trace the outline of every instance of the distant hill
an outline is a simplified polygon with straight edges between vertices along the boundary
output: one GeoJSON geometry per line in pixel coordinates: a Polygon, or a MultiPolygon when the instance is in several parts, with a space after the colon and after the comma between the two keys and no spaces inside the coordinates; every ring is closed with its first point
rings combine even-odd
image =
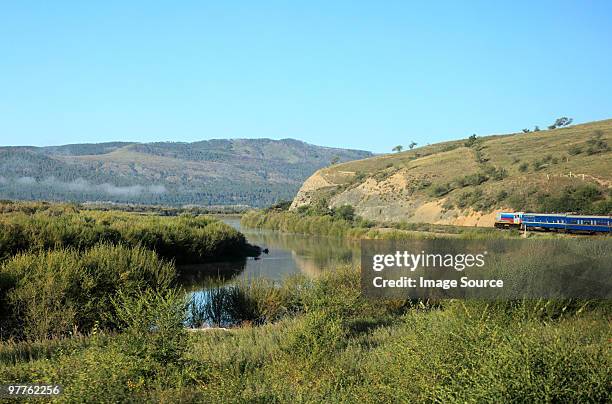
{"type": "Polygon", "coordinates": [[[305,182],[292,204],[292,209],[324,208],[348,204],[354,206],[357,214],[372,220],[418,222],[465,225],[492,225],[495,211],[502,209],[548,212],[563,212],[570,211],[612,215],[612,119],[550,130],[473,138],[431,145],[404,152],[379,156],[337,165],[319,170],[305,182]]]}
{"type": "Polygon", "coordinates": [[[266,139],[236,139],[232,140],[210,140],[191,143],[164,142],[160,143],[141,143],[119,142],[95,144],[78,144],[48,147],[0,147],[0,198],[60,200],[80,202],[89,201],[105,201],[129,203],[183,205],[187,204],[210,205],[242,205],[261,206],[293,198],[301,183],[316,170],[329,165],[333,161],[344,162],[371,156],[371,152],[322,147],[291,139],[276,140],[266,139]]]}

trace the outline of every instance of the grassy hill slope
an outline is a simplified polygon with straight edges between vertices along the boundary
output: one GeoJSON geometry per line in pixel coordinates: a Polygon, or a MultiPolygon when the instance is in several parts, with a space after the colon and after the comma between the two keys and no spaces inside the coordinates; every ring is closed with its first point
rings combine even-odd
{"type": "Polygon", "coordinates": [[[400,153],[384,155],[341,164],[319,170],[305,182],[292,204],[292,209],[314,208],[318,206],[335,207],[347,204],[354,206],[357,214],[372,220],[419,222],[466,225],[492,225],[495,210],[505,209],[555,212],[566,211],[606,214],[612,213],[610,198],[612,186],[612,119],[545,131],[482,137],[435,144],[400,153]]]}
{"type": "Polygon", "coordinates": [[[0,147],[0,198],[19,199],[43,199],[77,201],[102,201],[181,205],[185,204],[216,205],[232,205],[241,204],[261,206],[293,198],[302,182],[316,170],[330,164],[331,160],[347,161],[371,156],[370,152],[322,147],[290,139],[277,140],[265,139],[236,139],[232,140],[213,140],[190,143],[165,142],[161,143],[139,143],[119,142],[96,144],[81,144],[47,147],[0,147]]]}

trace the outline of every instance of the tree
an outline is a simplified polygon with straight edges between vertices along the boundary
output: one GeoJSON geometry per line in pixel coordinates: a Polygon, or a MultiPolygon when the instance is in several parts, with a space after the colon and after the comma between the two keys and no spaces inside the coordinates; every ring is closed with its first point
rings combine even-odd
{"type": "Polygon", "coordinates": [[[530,131],[530,129],[526,128],[522,129],[522,132],[525,133],[529,133],[530,131]]]}
{"type": "Polygon", "coordinates": [[[412,150],[417,144],[416,142],[412,141],[409,145],[409,149],[412,150]]]}
{"type": "Polygon", "coordinates": [[[540,131],[540,130],[539,126],[536,125],[533,130],[535,132],[540,131]]]}
{"type": "Polygon", "coordinates": [[[340,161],[340,157],[336,155],[337,156],[333,156],[330,162],[330,165],[334,165],[338,163],[340,161]]]}
{"type": "Polygon", "coordinates": [[[339,207],[333,209],[333,215],[348,221],[353,221],[355,218],[355,211],[353,206],[345,204],[339,207]]]}
{"type": "Polygon", "coordinates": [[[403,146],[402,145],[398,145],[396,146],[391,150],[397,152],[398,152],[398,153],[402,151],[403,150],[403,146]]]}
{"type": "Polygon", "coordinates": [[[550,130],[570,125],[573,121],[573,118],[563,117],[559,117],[561,118],[557,118],[553,124],[547,127],[550,129],[550,130]]]}
{"type": "Polygon", "coordinates": [[[467,147],[472,147],[475,143],[476,145],[477,140],[477,136],[476,134],[472,134],[464,144],[467,147]]]}

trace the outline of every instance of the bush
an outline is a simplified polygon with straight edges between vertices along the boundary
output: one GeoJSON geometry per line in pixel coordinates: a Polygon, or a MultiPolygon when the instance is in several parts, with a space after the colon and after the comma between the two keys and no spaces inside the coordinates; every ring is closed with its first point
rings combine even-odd
{"type": "Polygon", "coordinates": [[[467,147],[472,147],[477,144],[478,144],[479,140],[476,134],[472,134],[464,143],[464,146],[467,147]]]}
{"type": "Polygon", "coordinates": [[[344,220],[351,222],[355,219],[355,210],[353,206],[349,205],[342,205],[342,206],[334,208],[332,211],[333,216],[337,217],[344,220]]]}
{"type": "Polygon", "coordinates": [[[124,246],[100,245],[82,253],[72,249],[20,254],[0,266],[0,277],[7,306],[2,318],[3,330],[9,336],[31,339],[36,339],[90,332],[95,327],[113,329],[117,328],[111,299],[120,293],[127,294],[143,290],[164,290],[169,287],[175,276],[174,266],[158,258],[154,252],[140,247],[131,248],[124,246]]]}
{"type": "Polygon", "coordinates": [[[528,163],[524,162],[519,165],[518,169],[520,172],[524,172],[528,171],[529,165],[528,163]]]}
{"type": "Polygon", "coordinates": [[[485,174],[481,173],[476,173],[474,174],[470,174],[456,180],[457,184],[462,187],[479,185],[487,181],[489,179],[488,178],[485,174]]]}
{"type": "Polygon", "coordinates": [[[488,166],[486,167],[485,168],[485,172],[487,176],[494,180],[498,181],[502,180],[508,176],[507,171],[505,168],[501,167],[497,168],[492,166],[488,166]]]}
{"type": "Polygon", "coordinates": [[[179,263],[194,263],[226,257],[233,258],[258,255],[259,251],[256,247],[249,245],[243,235],[236,230],[216,219],[186,215],[175,217],[148,216],[118,212],[95,212],[63,213],[56,217],[51,209],[30,215],[19,212],[0,216],[0,257],[7,257],[23,251],[65,248],[69,247],[84,250],[100,243],[123,244],[131,246],[142,246],[155,251],[163,257],[175,260],[179,263]]]}
{"type": "MultiPolygon", "coordinates": [[[[584,185],[572,186],[564,188],[559,195],[542,195],[538,197],[538,203],[537,210],[541,212],[556,212],[561,213],[566,212],[589,213],[599,211],[598,207],[604,205],[598,205],[595,203],[604,199],[602,191],[595,184],[582,184],[584,185]]],[[[604,214],[607,212],[599,212],[604,214]]]]}
{"type": "Polygon", "coordinates": [[[170,289],[158,291],[148,289],[141,291],[136,294],[120,291],[111,299],[115,314],[115,322],[122,333],[121,337],[125,342],[124,346],[127,353],[144,361],[162,364],[172,363],[177,364],[182,360],[187,348],[187,336],[185,326],[187,304],[185,300],[183,292],[170,289]]]}
{"type": "Polygon", "coordinates": [[[535,160],[532,164],[534,171],[539,171],[545,168],[548,165],[543,161],[539,160],[535,160]]]}
{"type": "Polygon", "coordinates": [[[508,192],[505,190],[500,190],[496,195],[495,199],[498,203],[504,200],[508,197],[508,192]]]}
{"type": "Polygon", "coordinates": [[[273,205],[268,208],[268,210],[286,211],[289,210],[290,207],[292,203],[292,201],[280,201],[273,205]]]}
{"type": "Polygon", "coordinates": [[[345,347],[347,334],[339,317],[322,311],[316,311],[306,315],[303,321],[299,323],[295,330],[289,332],[282,346],[284,352],[294,358],[296,358],[308,366],[315,367],[323,366],[326,360],[337,351],[345,347]]]}
{"type": "Polygon", "coordinates": [[[443,183],[445,184],[437,184],[432,187],[429,192],[431,196],[435,197],[439,197],[443,196],[447,194],[453,190],[452,186],[448,183],[443,183]]]}

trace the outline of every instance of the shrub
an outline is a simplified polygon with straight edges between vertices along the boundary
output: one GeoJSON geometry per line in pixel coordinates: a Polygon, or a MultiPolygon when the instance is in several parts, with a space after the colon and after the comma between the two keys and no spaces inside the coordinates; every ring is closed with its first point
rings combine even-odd
{"type": "Polygon", "coordinates": [[[269,207],[268,210],[287,211],[291,205],[292,201],[280,201],[269,207]]]}
{"type": "Polygon", "coordinates": [[[333,209],[332,211],[333,216],[334,216],[347,221],[353,221],[355,218],[355,210],[353,206],[349,205],[343,205],[333,209]]]}
{"type": "Polygon", "coordinates": [[[524,162],[519,165],[518,169],[520,172],[524,172],[528,171],[529,165],[528,163],[524,162]]]}
{"type": "Polygon", "coordinates": [[[534,171],[539,171],[545,168],[548,165],[543,161],[539,160],[535,160],[532,164],[534,171]]]}
{"type": "Polygon", "coordinates": [[[449,210],[454,208],[454,202],[450,199],[446,199],[443,204],[442,207],[442,208],[444,211],[449,210]]]}
{"type": "Polygon", "coordinates": [[[462,187],[479,185],[487,181],[489,179],[488,178],[485,174],[481,173],[476,173],[474,174],[470,174],[456,180],[457,184],[462,187]]]}
{"type": "Polygon", "coordinates": [[[471,191],[464,192],[459,195],[457,202],[457,206],[461,208],[471,207],[476,210],[486,210],[490,208],[495,202],[493,199],[485,195],[481,189],[477,188],[470,192],[471,191]]]}
{"type": "Polygon", "coordinates": [[[495,200],[497,201],[495,202],[500,202],[507,198],[508,196],[508,192],[505,190],[500,190],[496,195],[495,200]]]}
{"type": "Polygon", "coordinates": [[[483,164],[490,160],[483,154],[481,150],[476,150],[475,154],[476,158],[476,161],[481,164],[483,164]]]}
{"type": "Polygon", "coordinates": [[[88,333],[96,326],[113,329],[118,326],[113,318],[114,312],[110,300],[119,293],[134,293],[140,290],[164,290],[169,287],[175,276],[174,266],[159,259],[155,253],[140,247],[131,248],[123,246],[100,245],[82,253],[71,249],[20,254],[0,266],[0,272],[6,292],[7,309],[2,322],[8,325],[7,333],[12,336],[30,339],[38,339],[53,336],[64,336],[76,332],[88,333]]]}
{"type": "Polygon", "coordinates": [[[59,216],[52,215],[53,209],[48,210],[29,215],[20,212],[8,215],[0,215],[0,257],[7,257],[27,250],[41,250],[72,247],[82,251],[100,243],[123,244],[131,246],[142,246],[155,251],[163,257],[175,260],[179,263],[195,263],[225,257],[233,258],[258,255],[259,251],[256,247],[249,245],[243,235],[236,230],[216,219],[186,215],[175,217],[148,216],[117,212],[95,212],[63,213],[59,216]]]}
{"type": "Polygon", "coordinates": [[[478,143],[479,141],[479,140],[476,134],[473,134],[465,141],[464,146],[467,147],[472,147],[478,143]]]}
{"type": "Polygon", "coordinates": [[[590,155],[606,152],[610,150],[609,146],[608,146],[607,142],[602,139],[602,133],[597,134],[587,141],[588,146],[586,152],[589,156],[590,155]]]}
{"type": "Polygon", "coordinates": [[[435,197],[439,197],[447,194],[454,189],[452,187],[450,183],[445,183],[443,184],[437,184],[432,187],[430,191],[430,195],[435,197]]]}
{"type": "Polygon", "coordinates": [[[330,355],[344,347],[346,343],[346,338],[347,334],[343,326],[342,321],[338,316],[322,311],[316,311],[306,315],[303,321],[300,322],[295,329],[288,333],[281,348],[289,355],[293,358],[297,358],[308,366],[313,367],[322,366],[330,355]]]}
{"type": "Polygon", "coordinates": [[[598,206],[603,206],[594,204],[598,201],[602,201],[603,197],[602,191],[595,184],[584,184],[576,186],[570,186],[563,189],[559,195],[542,195],[538,197],[538,203],[537,210],[541,212],[567,212],[590,213],[598,210],[598,206]]]}
{"type": "Polygon", "coordinates": [[[495,167],[487,167],[486,171],[485,171],[493,180],[498,181],[502,180],[508,176],[507,170],[505,168],[501,167],[497,168],[495,167]]]}
{"type": "Polygon", "coordinates": [[[146,362],[151,361],[161,364],[181,362],[187,347],[187,334],[184,326],[187,306],[183,292],[171,289],[158,291],[148,289],[135,294],[121,291],[111,299],[115,314],[115,321],[122,332],[121,337],[125,342],[124,347],[130,355],[138,357],[146,362]]]}
{"type": "Polygon", "coordinates": [[[582,147],[581,147],[577,145],[572,145],[568,150],[568,154],[572,156],[582,153],[582,147]]]}

